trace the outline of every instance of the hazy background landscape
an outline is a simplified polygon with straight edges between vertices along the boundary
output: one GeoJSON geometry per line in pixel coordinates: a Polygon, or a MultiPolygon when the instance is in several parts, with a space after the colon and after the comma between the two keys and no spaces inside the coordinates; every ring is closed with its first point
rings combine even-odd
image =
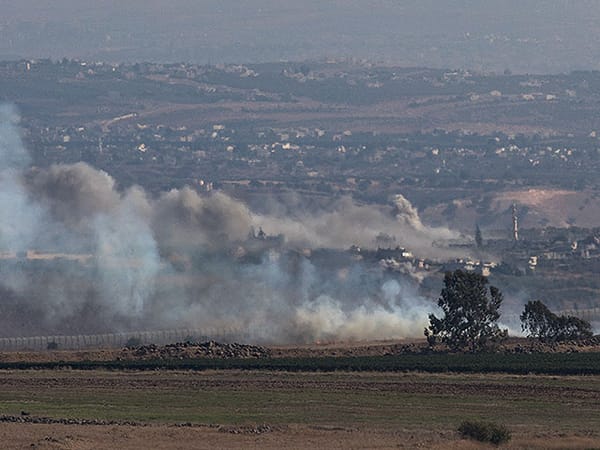
{"type": "Polygon", "coordinates": [[[2,448],[70,449],[79,448],[405,448],[480,449],[474,439],[517,449],[600,449],[600,49],[600,0],[0,0],[0,432],[2,448]]]}
{"type": "Polygon", "coordinates": [[[4,336],[219,326],[262,342],[419,337],[441,288],[443,273],[459,268],[484,274],[505,293],[505,324],[519,334],[518,315],[528,300],[542,297],[556,311],[582,310],[591,321],[598,313],[600,250],[600,71],[600,12],[593,1],[352,1],[106,1],[0,2],[0,202],[6,214],[0,218],[1,332],[4,336]],[[480,243],[473,239],[476,227],[484,234],[480,243]]]}
{"type": "Polygon", "coordinates": [[[401,65],[443,68],[462,68],[501,72],[508,69],[516,73],[551,73],[600,68],[600,10],[596,1],[585,0],[571,1],[514,0],[492,1],[459,0],[442,2],[435,0],[336,0],[325,2],[313,0],[245,0],[235,1],[201,0],[177,0],[166,2],[151,0],[108,1],[72,0],[43,1],[29,0],[18,1],[2,0],[0,4],[0,59],[62,57],[109,61],[141,61],[214,63],[233,62],[239,63],[348,57],[401,65]]]}

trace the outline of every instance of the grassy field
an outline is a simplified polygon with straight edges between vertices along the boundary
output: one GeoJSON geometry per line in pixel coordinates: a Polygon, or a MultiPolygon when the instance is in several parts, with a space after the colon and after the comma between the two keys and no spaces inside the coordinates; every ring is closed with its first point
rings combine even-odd
{"type": "Polygon", "coordinates": [[[120,370],[156,370],[160,369],[177,370],[223,370],[221,369],[288,371],[297,372],[368,371],[394,372],[401,371],[419,371],[435,373],[455,372],[466,373],[546,374],[557,375],[600,375],[600,352],[583,352],[579,353],[486,353],[479,354],[450,353],[355,356],[283,357],[271,358],[243,359],[200,358],[194,359],[153,359],[95,361],[91,360],[33,362],[29,361],[11,362],[0,362],[0,369],[58,369],[68,367],[74,369],[92,370],[97,369],[120,370]]]}
{"type": "Polygon", "coordinates": [[[480,448],[471,441],[461,439],[455,429],[465,419],[484,419],[508,426],[514,437],[507,448],[600,448],[600,375],[564,376],[544,375],[428,373],[420,372],[301,372],[246,370],[168,370],[124,371],[63,369],[59,370],[0,370],[0,437],[4,448],[177,448],[418,448],[480,448]],[[6,422],[6,416],[19,418],[85,419],[139,422],[145,426],[117,424],[103,425],[38,424],[6,422]],[[269,431],[256,433],[256,426],[266,424],[269,431]],[[188,423],[185,428],[174,425],[188,423]]]}
{"type": "Polygon", "coordinates": [[[597,433],[600,416],[600,376],[572,377],[438,374],[316,373],[211,371],[202,372],[6,371],[0,374],[0,414],[20,415],[23,410],[35,416],[139,421],[144,422],[248,425],[257,424],[285,425],[296,424],[336,427],[374,427],[387,430],[407,429],[416,431],[426,428],[442,432],[455,430],[461,421],[468,418],[481,418],[507,424],[514,432],[531,431],[584,434],[597,433]]]}

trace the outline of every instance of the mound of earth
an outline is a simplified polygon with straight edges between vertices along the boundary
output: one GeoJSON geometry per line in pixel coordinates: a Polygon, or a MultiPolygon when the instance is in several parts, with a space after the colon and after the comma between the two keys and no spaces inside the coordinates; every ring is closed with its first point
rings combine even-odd
{"type": "MultiPolygon", "coordinates": [[[[0,352],[0,362],[29,362],[33,363],[52,362],[135,360],[157,360],[207,358],[283,358],[374,356],[412,354],[422,354],[449,351],[442,344],[431,350],[424,338],[408,340],[353,342],[337,342],[274,346],[266,347],[236,343],[226,344],[213,341],[200,343],[196,342],[185,342],[161,346],[152,344],[120,349],[56,350],[21,352],[0,352]]],[[[510,338],[498,347],[498,351],[505,353],[553,353],[600,352],[600,335],[587,340],[558,343],[544,343],[534,339],[520,338],[510,338]]]]}
{"type": "Polygon", "coordinates": [[[215,341],[201,342],[183,342],[161,346],[153,344],[124,348],[117,357],[118,360],[134,360],[177,359],[210,358],[265,358],[271,356],[271,351],[265,347],[236,343],[219,343],[215,341]]]}
{"type": "MultiPolygon", "coordinates": [[[[272,347],[272,357],[336,357],[400,355],[407,354],[424,354],[434,352],[446,352],[450,350],[444,345],[437,345],[432,349],[424,339],[411,341],[391,342],[337,343],[314,344],[299,346],[284,346],[272,347]]],[[[510,338],[498,346],[497,352],[510,353],[564,353],[587,352],[600,352],[600,335],[595,337],[579,341],[571,341],[556,343],[550,343],[542,342],[536,339],[520,338],[510,338]]]]}
{"type": "Polygon", "coordinates": [[[500,348],[501,351],[512,353],[564,353],[587,352],[600,352],[600,336],[594,336],[594,337],[577,341],[553,342],[542,342],[536,339],[513,338],[506,341],[500,348]]]}

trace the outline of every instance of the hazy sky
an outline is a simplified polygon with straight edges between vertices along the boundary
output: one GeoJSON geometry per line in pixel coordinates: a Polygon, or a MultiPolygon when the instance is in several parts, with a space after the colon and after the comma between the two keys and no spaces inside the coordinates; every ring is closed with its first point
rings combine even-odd
{"type": "Polygon", "coordinates": [[[0,0],[0,59],[49,57],[56,59],[63,57],[115,61],[188,61],[203,63],[299,60],[332,57],[355,57],[409,66],[472,68],[487,71],[501,71],[508,68],[515,72],[567,72],[574,69],[600,69],[600,0],[455,0],[333,0],[324,2],[313,0],[120,0],[0,0]]]}

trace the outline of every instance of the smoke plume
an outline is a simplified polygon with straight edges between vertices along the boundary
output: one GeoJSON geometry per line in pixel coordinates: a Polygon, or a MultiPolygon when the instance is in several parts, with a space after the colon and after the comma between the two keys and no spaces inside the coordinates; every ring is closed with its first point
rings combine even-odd
{"type": "Polygon", "coordinates": [[[392,274],[346,251],[352,244],[372,248],[382,232],[427,257],[439,256],[439,250],[432,247],[432,240],[454,236],[449,230],[424,226],[411,204],[401,195],[390,208],[360,205],[345,197],[327,211],[299,211],[282,213],[254,213],[246,204],[219,192],[201,195],[190,188],[175,189],[151,199],[139,186],[121,191],[111,176],[84,163],[33,168],[19,136],[16,110],[3,105],[0,109],[0,247],[0,333],[6,336],[89,333],[185,327],[225,327],[260,342],[304,342],[317,340],[402,338],[421,334],[431,303],[418,295],[418,284],[410,275],[392,274]],[[261,227],[278,238],[255,234],[261,227]]]}

